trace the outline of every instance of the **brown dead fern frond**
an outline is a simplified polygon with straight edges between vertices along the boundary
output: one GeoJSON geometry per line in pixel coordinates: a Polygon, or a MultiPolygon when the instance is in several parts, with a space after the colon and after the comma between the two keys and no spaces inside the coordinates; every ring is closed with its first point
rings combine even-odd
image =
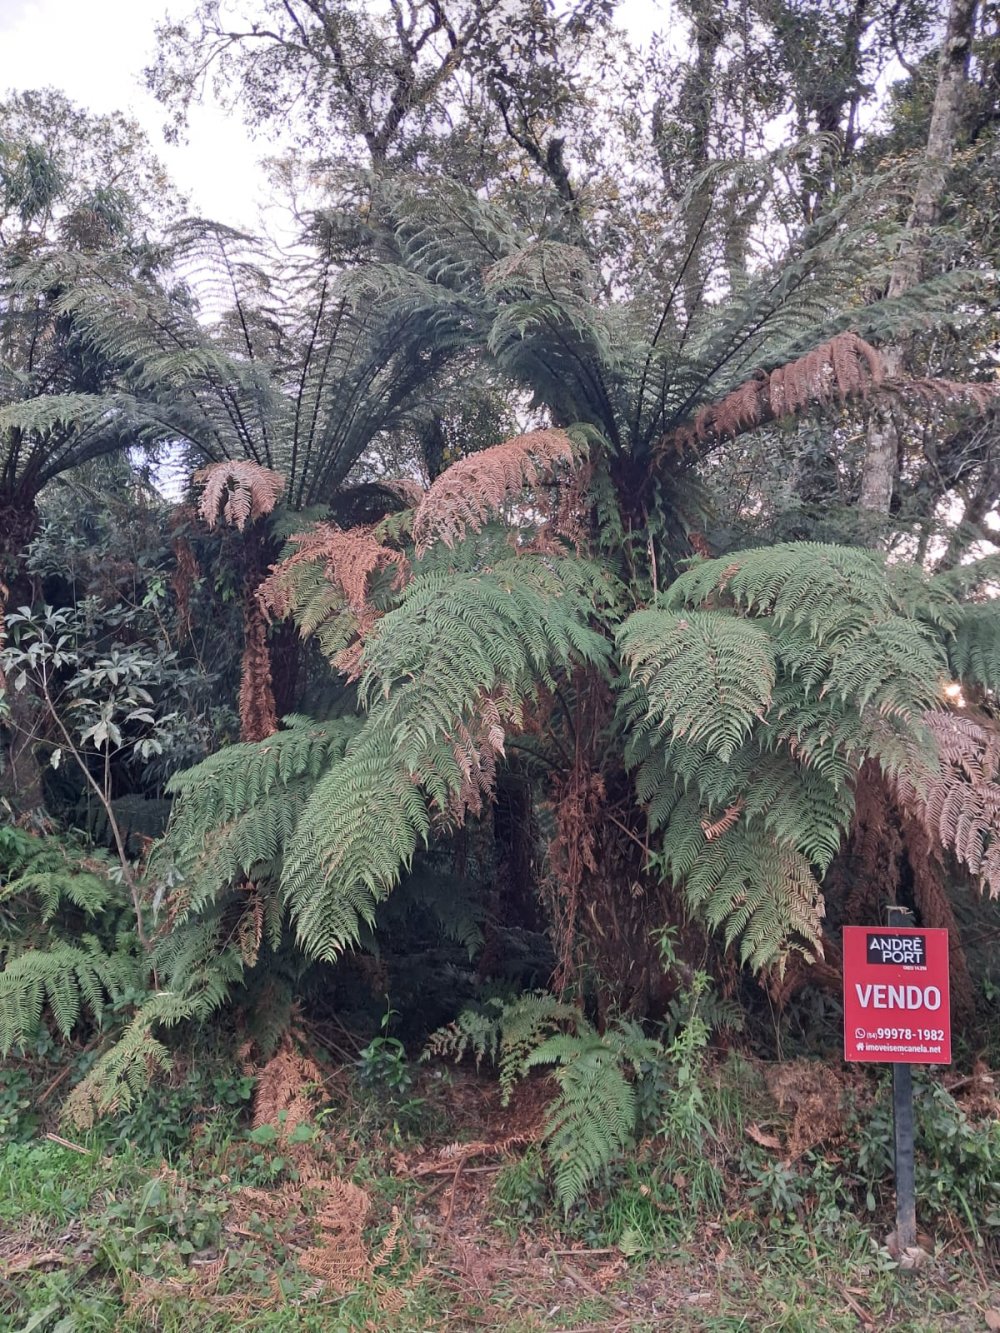
{"type": "Polygon", "coordinates": [[[434,481],[416,511],[413,532],[418,555],[439,541],[450,547],[470,532],[478,531],[512,498],[525,490],[554,482],[561,467],[572,468],[577,461],[577,448],[564,430],[548,429],[527,433],[473,454],[454,463],[434,481]]]}
{"type": "Polygon", "coordinates": [[[272,512],[285,486],[285,478],[280,474],[253,462],[242,460],[228,460],[211,464],[195,472],[192,480],[203,488],[198,504],[198,514],[211,527],[221,518],[223,523],[243,531],[247,525],[272,512]]]}
{"type": "Polygon", "coordinates": [[[409,1261],[409,1247],[405,1238],[400,1235],[403,1219],[398,1207],[392,1209],[390,1223],[382,1240],[373,1251],[364,1233],[372,1212],[372,1201],[368,1193],[353,1182],[330,1176],[320,1183],[320,1204],[314,1219],[319,1233],[315,1244],[304,1250],[299,1259],[300,1266],[306,1273],[319,1279],[333,1292],[344,1295],[363,1286],[374,1291],[381,1311],[391,1313],[402,1307],[407,1286],[418,1277],[414,1273],[402,1287],[393,1286],[379,1270],[384,1269],[395,1259],[394,1270],[402,1268],[409,1261]]]}
{"type": "Polygon", "coordinates": [[[226,1219],[227,1229],[241,1235],[255,1235],[267,1226],[284,1235],[307,1233],[298,1257],[299,1268],[322,1284],[310,1293],[317,1296],[323,1289],[340,1297],[362,1287],[376,1296],[381,1311],[389,1311],[401,1304],[410,1285],[419,1280],[422,1270],[411,1273],[400,1286],[392,1282],[409,1260],[408,1241],[400,1236],[402,1217],[395,1207],[384,1238],[374,1249],[364,1232],[372,1220],[373,1206],[371,1196],[363,1187],[334,1173],[333,1169],[315,1156],[315,1145],[287,1143],[283,1145],[294,1169],[294,1177],[272,1188],[242,1187],[233,1194],[226,1219]]]}
{"type": "Polygon", "coordinates": [[[975,720],[943,711],[927,713],[923,720],[938,742],[941,765],[939,773],[918,787],[904,772],[895,779],[895,792],[904,811],[920,821],[938,844],[952,852],[991,897],[1000,897],[1000,783],[997,779],[1000,754],[1000,731],[984,719],[975,720]]]}
{"type": "Polygon", "coordinates": [[[263,935],[265,912],[265,905],[258,886],[247,880],[242,886],[246,896],[236,929],[235,937],[244,965],[249,969],[254,967],[258,960],[263,935]]]}
{"type": "MultiPolygon", "coordinates": [[[[189,1312],[189,1319],[196,1319],[195,1310],[203,1316],[227,1315],[227,1323],[247,1311],[247,1295],[245,1291],[232,1289],[227,1269],[229,1252],[225,1251],[218,1259],[202,1264],[192,1264],[189,1277],[152,1280],[146,1275],[129,1270],[122,1292],[125,1307],[129,1314],[142,1320],[141,1326],[151,1329],[161,1328],[164,1308],[176,1308],[179,1304],[189,1312]]],[[[261,1312],[275,1310],[287,1304],[287,1296],[275,1275],[269,1289],[255,1289],[253,1299],[254,1310],[261,1312]]]]}
{"type": "Polygon", "coordinates": [[[510,691],[504,689],[480,697],[475,706],[472,721],[459,723],[450,737],[451,750],[462,776],[461,784],[442,813],[445,827],[459,828],[470,814],[477,819],[490,804],[496,787],[497,761],[505,757],[505,743],[508,729],[520,730],[524,720],[523,703],[510,691]]]}
{"type": "Polygon", "coordinates": [[[943,929],[949,932],[949,947],[948,954],[951,1003],[956,1016],[961,1020],[970,1020],[975,1012],[975,991],[954,910],[946,885],[946,874],[942,849],[923,821],[912,814],[902,810],[900,824],[912,877],[912,891],[921,926],[934,929],[943,929]]]}
{"type": "Polygon", "coordinates": [[[777,420],[829,405],[878,397],[899,398],[941,410],[969,405],[982,413],[1000,402],[1000,385],[929,378],[887,379],[880,353],[857,335],[847,331],[814,348],[804,356],[768,372],[763,369],[715,403],[706,405],[693,418],[662,437],[658,448],[681,450],[719,442],[777,420]]]}
{"type": "Polygon", "coordinates": [[[368,599],[369,578],[378,570],[396,566],[395,587],[403,587],[409,575],[409,564],[403,553],[386,545],[374,535],[374,525],[364,525],[343,530],[330,523],[319,523],[310,531],[293,535],[290,540],[298,548],[292,555],[275,565],[258,590],[258,600],[267,611],[280,619],[298,609],[296,573],[303,565],[321,565],[329,582],[339,589],[346,603],[360,619],[374,614],[368,599]]]}
{"type": "Polygon", "coordinates": [[[880,354],[856,334],[847,332],[837,335],[798,359],[769,372],[762,370],[717,402],[703,407],[691,421],[670,432],[660,440],[660,449],[684,449],[733,437],[767,423],[817,406],[867,397],[886,379],[880,354]]]}
{"type": "Polygon", "coordinates": [[[316,1215],[320,1236],[316,1244],[303,1252],[299,1262],[304,1271],[329,1283],[335,1291],[340,1292],[358,1285],[369,1276],[372,1270],[369,1248],[364,1237],[364,1229],[372,1208],[371,1199],[365,1190],[349,1181],[333,1178],[323,1182],[322,1201],[316,1215]]]}
{"type": "Polygon", "coordinates": [[[449,828],[461,827],[469,815],[477,819],[489,805],[496,785],[497,757],[503,753],[502,746],[496,747],[476,728],[460,723],[450,739],[452,754],[461,773],[461,785],[448,801],[447,808],[442,812],[444,827],[449,828]]]}
{"type": "Polygon", "coordinates": [[[313,1115],[318,1090],[324,1080],[323,1073],[310,1057],[297,1049],[287,1034],[277,1051],[259,1072],[253,1105],[253,1124],[255,1129],[267,1124],[278,1126],[281,1137],[285,1139],[296,1127],[309,1119],[313,1115]]]}
{"type": "Polygon", "coordinates": [[[745,801],[741,798],[727,808],[719,818],[713,821],[706,817],[701,819],[700,824],[707,841],[712,841],[730,830],[738,821],[745,806],[745,801]]]}
{"type": "Polygon", "coordinates": [[[404,553],[381,540],[375,531],[383,525],[364,525],[344,530],[328,523],[321,523],[311,530],[291,537],[299,549],[275,566],[257,590],[258,603],[267,614],[280,618],[294,614],[303,638],[314,634],[346,612],[348,616],[342,637],[349,641],[331,657],[334,666],[355,680],[360,671],[360,657],[365,640],[381,616],[369,596],[369,581],[378,571],[394,567],[393,589],[399,590],[410,578],[410,565],[404,553]],[[315,573],[318,566],[329,592],[316,596],[315,573]]]}
{"type": "Polygon", "coordinates": [[[539,525],[529,540],[523,546],[517,538],[519,549],[532,553],[562,555],[570,544],[579,555],[586,544],[591,501],[591,488],[594,472],[591,462],[583,462],[575,468],[556,477],[556,483],[547,494],[539,494],[533,498],[533,507],[539,515],[539,525]]]}
{"type": "Polygon", "coordinates": [[[381,487],[404,503],[409,508],[413,508],[419,505],[426,493],[426,488],[417,480],[410,478],[392,478],[378,482],[381,487]]]}
{"type": "Polygon", "coordinates": [[[966,382],[940,378],[887,379],[880,387],[880,394],[896,397],[930,408],[943,409],[953,409],[957,406],[970,406],[982,413],[1000,404],[1000,383],[966,382]]]}
{"type": "Polygon", "coordinates": [[[411,1170],[411,1174],[416,1177],[452,1171],[459,1165],[478,1157],[507,1156],[513,1149],[525,1147],[537,1141],[541,1131],[540,1125],[533,1133],[522,1132],[491,1140],[461,1141],[450,1143],[441,1148],[428,1160],[417,1163],[411,1170]]]}
{"type": "Polygon", "coordinates": [[[765,1069],[765,1082],[779,1109],[792,1115],[783,1156],[786,1162],[794,1161],[805,1152],[821,1143],[834,1147],[844,1140],[848,1123],[843,1092],[854,1084],[853,1076],[848,1072],[840,1074],[807,1059],[783,1062],[765,1069]]]}

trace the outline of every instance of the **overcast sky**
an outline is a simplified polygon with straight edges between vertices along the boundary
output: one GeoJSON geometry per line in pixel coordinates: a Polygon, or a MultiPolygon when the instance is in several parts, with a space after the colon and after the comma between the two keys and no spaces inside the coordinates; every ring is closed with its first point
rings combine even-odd
{"type": "Polygon", "coordinates": [[[142,85],[141,71],[154,50],[154,24],[165,12],[184,13],[194,6],[187,0],[165,4],[163,0],[0,0],[0,91],[54,86],[82,106],[97,112],[127,111],[145,127],[154,147],[182,191],[191,197],[193,211],[231,223],[249,225],[256,223],[258,205],[264,201],[264,181],[255,164],[262,147],[252,143],[240,121],[212,107],[192,109],[190,143],[174,147],[163,142],[164,111],[142,85]]]}
{"type": "MultiPolygon", "coordinates": [[[[176,16],[190,12],[195,0],[0,0],[0,92],[54,86],[82,106],[97,112],[128,111],[142,124],[177,185],[190,199],[193,212],[241,227],[258,227],[261,209],[267,205],[267,182],[256,163],[267,147],[251,141],[240,119],[209,105],[192,109],[189,143],[174,147],[163,142],[164,111],[142,85],[141,72],[154,50],[154,25],[166,12],[176,16]]],[[[619,13],[634,39],[645,40],[654,27],[662,25],[671,0],[624,0],[619,13]]]]}

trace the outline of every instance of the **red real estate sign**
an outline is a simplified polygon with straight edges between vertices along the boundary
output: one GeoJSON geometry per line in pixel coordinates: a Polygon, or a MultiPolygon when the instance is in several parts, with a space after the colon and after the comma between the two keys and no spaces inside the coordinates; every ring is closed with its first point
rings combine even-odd
{"type": "Polygon", "coordinates": [[[951,1036],[949,994],[948,932],[943,929],[921,929],[894,926],[885,928],[852,926],[843,928],[844,1046],[846,1061],[946,1064],[951,1063],[951,1036]]]}

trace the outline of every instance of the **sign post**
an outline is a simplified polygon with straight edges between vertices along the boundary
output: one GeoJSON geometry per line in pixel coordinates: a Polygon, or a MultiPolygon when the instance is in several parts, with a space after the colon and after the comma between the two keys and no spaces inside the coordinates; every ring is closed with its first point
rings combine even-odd
{"type": "Polygon", "coordinates": [[[916,1245],[916,1222],[912,1064],[950,1064],[951,1058],[948,946],[947,930],[915,929],[909,909],[890,905],[887,928],[845,927],[843,933],[844,1000],[844,1048],[846,1061],[892,1063],[896,1199],[896,1238],[900,1254],[916,1245]]]}

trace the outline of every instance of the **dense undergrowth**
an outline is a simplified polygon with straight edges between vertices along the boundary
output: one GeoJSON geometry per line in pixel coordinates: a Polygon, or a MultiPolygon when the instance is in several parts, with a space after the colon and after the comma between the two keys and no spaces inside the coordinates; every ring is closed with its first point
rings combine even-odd
{"type": "MultiPolygon", "coordinates": [[[[0,1070],[0,1328],[43,1333],[189,1328],[193,1311],[208,1330],[361,1329],[759,1329],[980,1327],[1000,1277],[1000,1110],[994,974],[982,967],[973,1020],[956,1033],[956,1068],[918,1072],[916,1086],[920,1255],[899,1257],[894,1248],[889,1072],[845,1067],[839,1057],[842,1017],[834,997],[809,986],[767,1018],[762,987],[731,990],[684,962],[676,929],[662,928],[653,938],[671,997],[655,1019],[600,1012],[584,990],[578,1003],[477,971],[443,946],[433,912],[403,913],[371,955],[337,967],[290,991],[244,989],[208,1023],[191,1014],[166,1027],[157,1067],[140,1058],[111,1106],[80,1122],[81,1097],[149,994],[124,888],[83,839],[38,837],[14,828],[0,842],[7,874],[0,910],[20,948],[5,968],[0,1011],[17,1024],[17,1045],[0,1070]],[[33,931],[78,950],[79,1001],[67,1000],[44,954],[32,954],[33,931]],[[452,985],[450,1000],[397,1012],[435,974],[452,985]],[[457,1014],[428,1033],[429,1015],[457,1014]],[[121,957],[122,974],[92,959],[121,957]]],[[[969,942],[992,929],[994,907],[975,903],[975,930],[962,920],[969,942]]]]}
{"type": "Polygon", "coordinates": [[[541,1329],[852,1329],[869,1325],[914,1330],[981,1328],[1000,1277],[1000,1129],[995,1085],[984,1069],[970,1078],[920,1076],[916,1093],[920,1214],[928,1257],[902,1277],[891,1248],[892,1202],[888,1077],[803,1058],[778,1062],[689,1042],[637,1078],[638,1112],[635,1137],[568,1206],[552,1157],[553,1078],[527,1068],[506,1095],[494,1077],[439,1059],[414,1061],[386,1030],[346,1063],[338,1052],[343,1032],[315,1030],[309,1056],[287,1041],[266,1065],[236,1073],[222,1049],[179,1058],[161,1095],[70,1139],[59,1133],[45,1052],[0,1071],[0,1327],[38,1331],[187,1329],[194,1314],[205,1329],[541,1329]]]}

